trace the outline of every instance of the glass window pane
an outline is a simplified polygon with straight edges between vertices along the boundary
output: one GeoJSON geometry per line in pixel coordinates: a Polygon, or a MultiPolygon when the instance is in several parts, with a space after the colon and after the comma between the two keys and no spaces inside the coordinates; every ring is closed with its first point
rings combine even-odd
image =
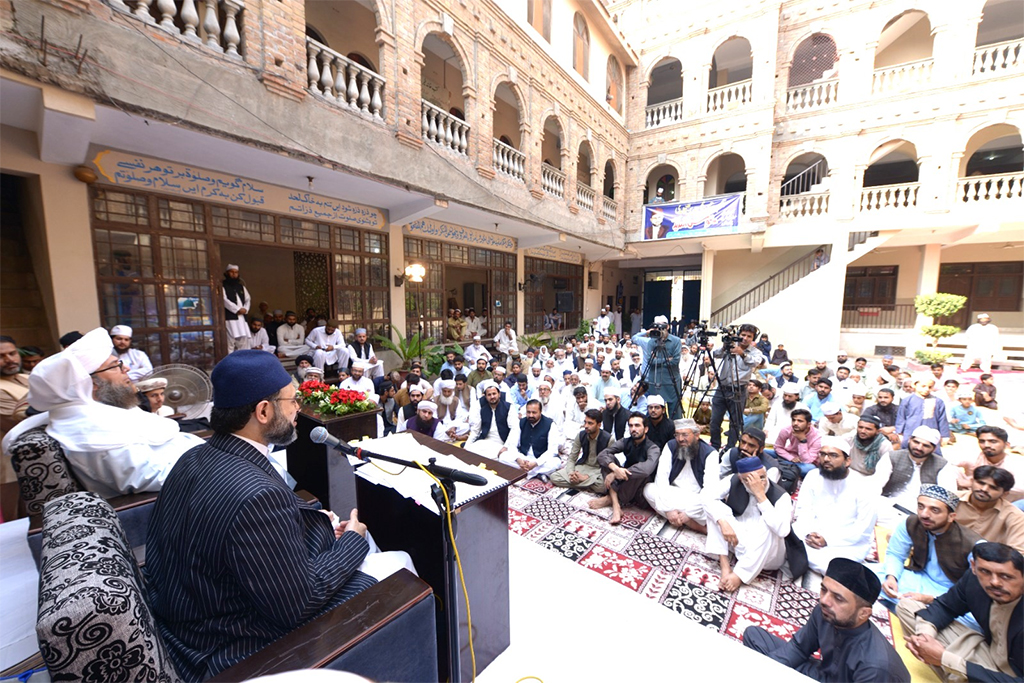
{"type": "Polygon", "coordinates": [[[359,287],[363,286],[361,275],[361,258],[357,256],[345,254],[335,254],[335,263],[336,283],[339,288],[350,287],[359,287]]]}
{"type": "Polygon", "coordinates": [[[366,258],[367,269],[366,280],[366,286],[371,287],[387,288],[388,262],[386,258],[366,258]]]}
{"type": "Polygon", "coordinates": [[[369,305],[368,318],[378,320],[386,320],[389,315],[389,296],[387,291],[368,291],[368,303],[369,305]]]}
{"type": "Polygon", "coordinates": [[[123,324],[139,329],[160,327],[159,321],[155,285],[145,285],[134,283],[103,283],[101,290],[101,313],[105,328],[118,324],[123,324]]]}
{"type": "Polygon", "coordinates": [[[340,321],[350,321],[357,322],[361,321],[364,317],[362,309],[362,299],[360,291],[352,289],[337,290],[337,316],[340,321]]]}
{"type": "Polygon", "coordinates": [[[98,189],[95,194],[93,204],[94,217],[98,220],[103,221],[128,224],[140,226],[149,224],[147,196],[120,192],[103,189],[98,189]]]}
{"type": "Polygon", "coordinates": [[[366,248],[365,251],[372,254],[387,255],[388,249],[387,236],[375,233],[366,233],[364,236],[366,248]]]}
{"type": "Polygon", "coordinates": [[[212,301],[211,290],[210,286],[194,285],[164,285],[164,292],[167,321],[166,327],[185,327],[208,326],[213,325],[212,301]]]}
{"type": "Polygon", "coordinates": [[[161,236],[160,240],[161,248],[161,255],[162,275],[166,278],[194,280],[205,280],[209,271],[209,265],[207,255],[207,242],[203,239],[195,239],[179,237],[161,236]]]}
{"type": "Polygon", "coordinates": [[[205,213],[202,205],[165,199],[158,199],[159,226],[164,229],[180,230],[192,232],[205,232],[205,213]]]}
{"type": "Polygon", "coordinates": [[[357,230],[335,227],[336,246],[337,248],[350,251],[360,251],[360,235],[357,230]]]}
{"type": "Polygon", "coordinates": [[[164,363],[161,348],[159,333],[142,334],[133,334],[132,343],[133,347],[141,350],[147,354],[153,367],[156,368],[164,363]]]}
{"type": "Polygon", "coordinates": [[[273,217],[255,212],[216,206],[211,206],[210,210],[214,235],[228,236],[234,238],[270,242],[275,242],[273,217]]]}
{"type": "Polygon", "coordinates": [[[280,218],[281,234],[281,239],[283,243],[323,248],[330,249],[330,225],[286,218],[280,218]]]}
{"type": "Polygon", "coordinates": [[[154,271],[150,236],[145,234],[97,229],[95,233],[97,268],[99,275],[119,277],[154,277],[154,271]]]}
{"type": "Polygon", "coordinates": [[[169,348],[169,362],[186,364],[208,371],[212,370],[214,362],[214,334],[212,330],[203,331],[173,332],[168,334],[169,348]]]}

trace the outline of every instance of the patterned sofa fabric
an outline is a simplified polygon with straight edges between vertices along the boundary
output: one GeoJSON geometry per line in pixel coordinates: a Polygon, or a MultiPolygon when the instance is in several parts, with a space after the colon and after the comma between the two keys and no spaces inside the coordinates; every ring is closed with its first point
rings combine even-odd
{"type": "Polygon", "coordinates": [[[44,504],[48,501],[82,489],[72,472],[60,444],[45,432],[44,427],[27,431],[11,444],[9,451],[13,467],[18,479],[21,497],[25,504],[28,514],[33,515],[42,513],[44,504]]]}
{"type": "Polygon", "coordinates": [[[115,512],[99,495],[88,492],[76,492],[47,502],[44,507],[42,558],[40,570],[39,605],[36,629],[40,650],[53,680],[170,682],[179,680],[146,601],[144,580],[115,512]]]}

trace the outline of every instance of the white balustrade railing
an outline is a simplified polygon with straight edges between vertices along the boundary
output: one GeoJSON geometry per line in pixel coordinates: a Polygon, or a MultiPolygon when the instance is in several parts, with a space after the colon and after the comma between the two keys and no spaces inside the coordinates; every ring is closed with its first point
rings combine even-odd
{"type": "Polygon", "coordinates": [[[594,210],[596,195],[595,191],[591,188],[583,183],[577,182],[577,187],[576,196],[577,202],[581,207],[590,211],[594,210]]]}
{"type": "Polygon", "coordinates": [[[464,121],[423,100],[422,105],[422,132],[424,139],[448,149],[462,156],[467,155],[470,126],[464,121]]]}
{"type": "Polygon", "coordinates": [[[382,102],[385,80],[379,75],[336,52],[319,42],[307,37],[306,42],[308,64],[307,68],[308,86],[310,91],[338,104],[374,117],[378,119],[382,118],[382,102]]]}
{"type": "Polygon", "coordinates": [[[887,209],[895,209],[913,207],[917,206],[918,195],[920,187],[919,183],[902,184],[868,187],[863,188],[861,194],[860,211],[875,211],[887,209]]]}
{"type": "Polygon", "coordinates": [[[565,173],[544,162],[541,168],[541,182],[543,191],[553,196],[560,198],[564,198],[564,190],[566,177],[565,173]]]}
{"type": "Polygon", "coordinates": [[[681,98],[646,106],[645,128],[649,129],[672,124],[683,121],[684,117],[683,108],[683,100],[681,98]]]}
{"type": "Polygon", "coordinates": [[[603,197],[601,213],[602,215],[608,222],[613,223],[617,222],[617,203],[612,199],[607,196],[603,197]]]}
{"type": "Polygon", "coordinates": [[[153,24],[188,41],[200,44],[234,58],[242,58],[241,30],[245,5],[243,0],[155,0],[128,0],[128,4],[123,0],[108,0],[111,7],[120,12],[131,14],[147,24],[153,24]]]}
{"type": "Polygon", "coordinates": [[[891,94],[909,91],[926,86],[930,83],[934,63],[932,58],[915,61],[878,69],[873,72],[872,94],[891,94]]]}
{"type": "Polygon", "coordinates": [[[962,202],[971,203],[1015,199],[1021,199],[1024,194],[1024,172],[1018,172],[1005,174],[967,177],[958,179],[956,197],[962,202]]]}
{"type": "Polygon", "coordinates": [[[793,87],[787,90],[786,107],[787,113],[796,113],[816,109],[835,104],[837,100],[838,86],[838,79],[829,79],[831,80],[817,82],[793,87]]]}
{"type": "Polygon", "coordinates": [[[780,216],[785,219],[795,219],[827,215],[829,204],[829,192],[797,194],[782,197],[780,201],[780,216]]]}
{"type": "Polygon", "coordinates": [[[976,75],[980,74],[1003,73],[1017,71],[1024,68],[1024,40],[1019,39],[1011,41],[978,47],[975,49],[972,73],[976,75]]]}
{"type": "Polygon", "coordinates": [[[752,80],[748,79],[709,90],[707,98],[707,113],[713,113],[735,108],[747,103],[752,99],[752,80]]]}
{"type": "Polygon", "coordinates": [[[497,139],[493,139],[493,164],[495,169],[508,176],[525,183],[525,172],[526,158],[524,153],[504,143],[497,139]]]}

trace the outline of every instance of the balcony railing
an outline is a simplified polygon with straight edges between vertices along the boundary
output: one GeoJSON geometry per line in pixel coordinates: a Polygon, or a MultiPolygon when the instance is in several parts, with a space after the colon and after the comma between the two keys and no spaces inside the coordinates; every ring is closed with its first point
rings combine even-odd
{"type": "Polygon", "coordinates": [[[467,155],[470,126],[464,121],[448,113],[426,101],[422,99],[422,129],[423,139],[447,149],[461,156],[467,155]]]}
{"type": "Polygon", "coordinates": [[[860,211],[874,211],[890,209],[897,209],[917,206],[918,195],[920,187],[919,183],[902,184],[868,187],[862,189],[860,205],[860,211]]]}
{"type": "Polygon", "coordinates": [[[493,162],[495,169],[504,174],[521,182],[525,182],[525,154],[506,144],[497,139],[493,139],[493,162]]]}
{"type": "Polygon", "coordinates": [[[306,37],[308,65],[307,69],[308,87],[310,91],[340,105],[365,114],[369,114],[378,119],[382,118],[382,100],[385,81],[382,77],[313,39],[306,37]]]}
{"type": "Polygon", "coordinates": [[[617,222],[617,203],[612,199],[606,196],[603,199],[603,203],[601,212],[606,221],[613,223],[617,222]]]}
{"type": "Polygon", "coordinates": [[[927,85],[930,81],[933,68],[933,58],[909,62],[875,70],[873,74],[872,94],[893,94],[917,89],[927,85]]]}
{"type": "Polygon", "coordinates": [[[577,182],[576,195],[577,202],[581,207],[590,211],[593,211],[595,202],[596,194],[594,190],[588,186],[580,182],[577,182]]]}
{"type": "Polygon", "coordinates": [[[838,79],[829,79],[831,80],[817,82],[793,87],[787,90],[786,113],[797,113],[816,109],[835,104],[837,100],[838,86],[838,79]]]}
{"type": "Polygon", "coordinates": [[[960,178],[957,184],[957,198],[966,203],[972,203],[1005,200],[1020,199],[1024,196],[1022,192],[1024,185],[1024,172],[960,178]]]}
{"type": "Polygon", "coordinates": [[[976,75],[980,74],[1003,73],[1017,71],[1024,68],[1024,40],[1019,39],[1002,43],[978,47],[975,51],[972,73],[976,75]]]}
{"type": "Polygon", "coordinates": [[[841,322],[841,328],[894,329],[912,329],[916,326],[917,313],[913,304],[894,304],[874,306],[861,306],[844,304],[841,322]]]}
{"type": "Polygon", "coordinates": [[[544,162],[541,168],[541,178],[543,191],[550,195],[560,198],[564,198],[564,192],[566,176],[563,172],[544,162]]]}
{"type": "Polygon", "coordinates": [[[731,84],[708,90],[707,107],[708,114],[736,108],[750,101],[752,96],[752,79],[748,79],[731,84]]]}
{"type": "Polygon", "coordinates": [[[829,192],[825,192],[789,195],[782,198],[780,202],[780,214],[783,219],[797,219],[827,215],[829,204],[829,192]]]}
{"type": "Polygon", "coordinates": [[[113,9],[126,13],[130,13],[146,23],[155,24],[175,35],[235,58],[241,58],[241,31],[245,6],[243,0],[182,0],[157,0],[154,7],[154,0],[129,0],[130,5],[121,0],[108,0],[113,9]]]}
{"type": "Polygon", "coordinates": [[[684,117],[683,110],[683,100],[680,98],[647,106],[646,111],[645,124],[645,128],[649,129],[667,125],[682,121],[684,117]]]}

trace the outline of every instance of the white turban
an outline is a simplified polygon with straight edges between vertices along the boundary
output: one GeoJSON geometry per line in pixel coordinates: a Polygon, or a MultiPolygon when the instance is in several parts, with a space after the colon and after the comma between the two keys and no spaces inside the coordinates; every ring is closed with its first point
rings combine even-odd
{"type": "Polygon", "coordinates": [[[135,387],[137,391],[144,393],[166,388],[169,382],[164,378],[154,377],[136,382],[135,387]]]}
{"type": "Polygon", "coordinates": [[[941,435],[939,431],[931,427],[924,425],[920,425],[913,431],[911,436],[927,442],[937,446],[941,440],[941,435]]]}
{"type": "Polygon", "coordinates": [[[782,393],[787,394],[800,394],[800,388],[798,384],[794,382],[785,382],[781,388],[782,393]]]}
{"type": "Polygon", "coordinates": [[[63,351],[47,358],[36,365],[29,377],[29,403],[39,411],[48,411],[57,406],[65,404],[85,403],[92,400],[93,384],[90,374],[103,367],[114,353],[109,334],[102,328],[95,328],[63,351]]]}
{"type": "Polygon", "coordinates": [[[553,387],[551,383],[545,380],[538,383],[537,386],[538,388],[542,386],[549,388],[547,389],[552,389],[553,387]]]}
{"type": "Polygon", "coordinates": [[[132,328],[126,325],[114,325],[110,331],[109,336],[121,336],[132,337],[133,333],[132,328]]]}
{"type": "Polygon", "coordinates": [[[353,362],[352,367],[353,369],[357,368],[364,371],[368,370],[371,366],[367,361],[361,360],[357,360],[353,362]]]}
{"type": "Polygon", "coordinates": [[[653,395],[648,397],[647,405],[650,406],[655,405],[665,407],[666,403],[665,399],[659,395],[653,395]]]}
{"type": "Polygon", "coordinates": [[[229,263],[226,267],[224,271],[236,270],[240,270],[238,265],[229,263]]]}
{"type": "Polygon", "coordinates": [[[450,390],[454,390],[456,388],[456,384],[454,380],[440,380],[438,384],[440,389],[442,390],[446,389],[450,390]]]}
{"type": "Polygon", "coordinates": [[[851,448],[850,442],[841,437],[831,436],[827,436],[821,439],[821,447],[832,447],[837,449],[847,455],[849,455],[851,448]]]}
{"type": "Polygon", "coordinates": [[[484,380],[478,383],[477,388],[478,392],[482,395],[488,388],[493,387],[498,388],[498,386],[493,380],[487,379],[489,380],[484,380]]]}
{"type": "Polygon", "coordinates": [[[432,413],[436,414],[437,410],[437,405],[433,401],[420,401],[417,405],[417,410],[428,410],[432,413]]]}

